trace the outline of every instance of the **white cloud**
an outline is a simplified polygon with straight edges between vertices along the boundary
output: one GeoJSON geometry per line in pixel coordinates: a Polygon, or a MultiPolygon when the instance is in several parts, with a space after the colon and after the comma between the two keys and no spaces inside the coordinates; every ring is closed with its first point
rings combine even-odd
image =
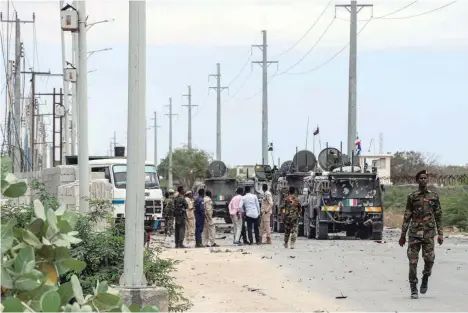
{"type": "MultiPolygon", "coordinates": [[[[280,1],[230,0],[205,1],[201,0],[178,0],[164,1],[147,1],[147,34],[148,44],[161,45],[213,45],[220,46],[261,44],[260,30],[268,29],[268,39],[272,51],[281,47],[286,48],[297,41],[312,24],[326,6],[329,1],[278,0],[280,1]]],[[[456,48],[462,45],[467,46],[468,38],[466,31],[468,23],[463,13],[468,10],[468,1],[460,1],[450,6],[433,13],[410,19],[376,19],[369,24],[359,38],[359,50],[424,47],[431,48],[456,48]]],[[[97,25],[88,32],[89,49],[100,48],[128,42],[128,1],[115,0],[113,1],[87,1],[88,22],[115,18],[114,22],[97,25]]],[[[58,2],[16,1],[15,5],[20,14],[20,18],[27,19],[35,12],[37,23],[37,40],[44,43],[60,43],[59,12],[58,2]]],[[[345,20],[349,19],[349,13],[342,8],[337,10],[337,18],[317,49],[329,46],[341,46],[349,41],[349,25],[345,20]]],[[[342,1],[334,1],[317,25],[296,49],[307,51],[322,33],[335,14],[334,3],[347,3],[342,1]]],[[[388,16],[393,18],[411,16],[425,12],[449,3],[449,1],[427,1],[420,1],[396,14],[388,16]]],[[[382,1],[372,1],[374,17],[382,16],[408,5],[411,1],[382,1]]],[[[359,13],[359,20],[371,18],[372,9],[366,8],[359,13]]],[[[30,27],[24,27],[23,35],[31,38],[32,32],[30,27]]],[[[6,5],[2,4],[2,12],[6,12],[6,5]]],[[[365,23],[359,22],[358,30],[365,23]]]]}

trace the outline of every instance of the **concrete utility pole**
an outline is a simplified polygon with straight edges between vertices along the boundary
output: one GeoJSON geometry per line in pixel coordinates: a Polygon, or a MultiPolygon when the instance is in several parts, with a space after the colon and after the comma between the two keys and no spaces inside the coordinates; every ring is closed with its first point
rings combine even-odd
{"type": "Polygon", "coordinates": [[[157,129],[161,126],[157,125],[157,113],[155,110],[154,114],[154,118],[152,118],[154,121],[154,123],[152,127],[154,128],[154,164],[157,168],[158,164],[158,150],[157,148],[158,144],[157,133],[157,129]]]}
{"type": "MultiPolygon", "coordinates": [[[[72,84],[72,117],[71,138],[70,142],[71,144],[71,154],[76,156],[78,133],[77,135],[78,115],[78,104],[79,102],[77,92],[77,83],[72,84]]],[[[77,51],[78,47],[78,33],[72,33],[72,61],[73,65],[76,69],[77,77],[79,77],[79,60],[77,51]]],[[[77,8],[78,1],[73,1],[73,7],[77,8]]]]}
{"type": "Polygon", "coordinates": [[[169,117],[169,159],[168,178],[168,186],[169,188],[173,188],[173,184],[172,161],[172,117],[178,114],[172,114],[172,98],[169,98],[169,105],[165,105],[169,107],[169,114],[164,114],[169,117]]]}
{"type": "Polygon", "coordinates": [[[380,133],[379,136],[379,154],[384,154],[383,143],[384,139],[383,138],[383,133],[380,133]]]}
{"type": "Polygon", "coordinates": [[[267,31],[262,29],[263,39],[263,45],[252,45],[252,47],[256,47],[261,49],[263,53],[263,61],[252,61],[252,63],[259,64],[262,66],[263,71],[262,86],[263,84],[262,97],[262,164],[268,164],[268,102],[268,93],[267,89],[268,81],[268,74],[267,69],[270,64],[279,62],[275,61],[268,61],[267,56],[267,47],[268,49],[267,40],[267,31]]]}
{"type": "Polygon", "coordinates": [[[147,283],[143,270],[144,242],[145,186],[145,166],[146,110],[146,1],[129,1],[129,52],[128,75],[128,123],[127,128],[128,134],[127,147],[128,145],[126,198],[125,205],[125,224],[124,271],[120,279],[120,286],[134,289],[146,287],[147,283]]]}
{"type": "Polygon", "coordinates": [[[188,149],[192,149],[192,107],[195,107],[199,105],[192,105],[191,102],[191,86],[188,86],[188,94],[186,95],[182,95],[188,97],[188,105],[184,105],[182,106],[188,107],[188,149]]]}
{"type": "MultiPolygon", "coordinates": [[[[3,20],[0,12],[0,22],[5,23],[14,23],[16,32],[15,35],[15,71],[14,94],[14,113],[13,120],[14,118],[11,142],[11,144],[17,148],[13,149],[12,160],[13,168],[14,172],[19,172],[22,158],[21,147],[21,114],[21,66],[22,48],[21,39],[21,28],[20,24],[35,23],[35,16],[34,12],[32,21],[22,21],[18,18],[18,14],[15,12],[15,20],[3,20]]],[[[6,90],[6,94],[8,94],[8,90],[6,90]]]]}
{"type": "Polygon", "coordinates": [[[89,212],[89,205],[88,201],[89,195],[89,163],[88,130],[88,107],[87,84],[87,50],[86,27],[87,14],[86,13],[86,1],[77,1],[78,5],[79,19],[79,30],[78,34],[79,38],[79,73],[77,77],[77,88],[79,101],[79,109],[78,113],[79,117],[78,123],[79,141],[78,161],[79,173],[79,189],[80,201],[79,208],[80,212],[85,213],[89,212]]]}
{"type": "Polygon", "coordinates": [[[217,121],[216,142],[217,142],[216,149],[216,160],[222,161],[221,160],[221,91],[225,89],[228,89],[228,87],[221,87],[221,78],[220,63],[216,63],[217,69],[217,74],[210,74],[209,77],[216,77],[217,79],[217,86],[215,87],[209,87],[209,89],[215,89],[217,92],[217,121]]]}
{"type": "MultiPolygon", "coordinates": [[[[67,67],[66,63],[65,52],[65,43],[64,32],[65,31],[61,30],[61,45],[63,76],[63,102],[64,106],[63,127],[64,140],[62,144],[64,145],[64,149],[62,149],[62,155],[61,157],[62,161],[62,165],[65,165],[65,156],[70,156],[70,151],[69,128],[70,124],[69,117],[69,95],[68,97],[69,91],[69,83],[66,78],[65,72],[65,68],[67,67]]],[[[62,10],[64,1],[60,0],[59,5],[62,10]]]]}
{"type": "Polygon", "coordinates": [[[367,7],[372,7],[373,5],[366,4],[358,5],[356,0],[352,0],[350,5],[336,5],[336,7],[343,7],[350,12],[350,46],[349,69],[349,85],[348,108],[348,132],[347,153],[350,158],[354,150],[355,153],[355,141],[357,138],[357,109],[356,105],[357,101],[357,96],[356,92],[357,86],[357,15],[362,8],[367,7]]]}

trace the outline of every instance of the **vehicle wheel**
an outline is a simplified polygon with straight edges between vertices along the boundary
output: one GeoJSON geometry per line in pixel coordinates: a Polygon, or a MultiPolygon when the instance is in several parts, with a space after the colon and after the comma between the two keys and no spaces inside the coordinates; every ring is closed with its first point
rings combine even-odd
{"type": "Polygon", "coordinates": [[[285,232],[285,228],[283,223],[277,223],[279,224],[278,227],[278,233],[283,233],[285,232]]]}
{"type": "Polygon", "coordinates": [[[357,230],[355,226],[356,225],[348,225],[346,228],[346,236],[349,237],[354,237],[356,236],[356,232],[357,230]]]}
{"type": "Polygon", "coordinates": [[[319,214],[317,214],[316,219],[316,224],[315,222],[316,230],[316,239],[320,240],[324,240],[328,239],[328,224],[324,223],[321,224],[319,221],[320,217],[319,218],[319,214]]]}
{"type": "Polygon", "coordinates": [[[305,229],[305,224],[299,224],[298,227],[298,232],[297,236],[300,237],[304,237],[305,229]]]}
{"type": "Polygon", "coordinates": [[[274,219],[273,222],[273,232],[278,232],[278,224],[277,220],[274,219]]]}
{"type": "Polygon", "coordinates": [[[382,240],[382,232],[373,232],[371,238],[373,240],[382,240]]]}
{"type": "Polygon", "coordinates": [[[228,216],[224,218],[225,223],[228,224],[232,224],[233,223],[231,218],[232,217],[228,216]]]}

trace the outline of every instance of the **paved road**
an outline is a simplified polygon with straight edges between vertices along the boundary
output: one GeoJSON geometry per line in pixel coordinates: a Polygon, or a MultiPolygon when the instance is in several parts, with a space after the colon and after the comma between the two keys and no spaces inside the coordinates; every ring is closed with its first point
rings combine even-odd
{"type": "MultiPolygon", "coordinates": [[[[248,247],[250,252],[272,260],[291,282],[295,282],[304,288],[332,299],[338,296],[345,296],[348,298],[335,300],[341,310],[366,311],[417,311],[422,312],[459,311],[468,311],[468,238],[446,238],[444,244],[436,248],[436,258],[433,274],[430,279],[428,292],[417,300],[411,300],[408,279],[408,264],[406,254],[406,246],[402,249],[398,244],[399,230],[385,230],[382,244],[367,240],[348,240],[343,237],[334,240],[322,241],[310,240],[300,237],[296,243],[296,250],[286,249],[282,246],[282,234],[273,234],[273,245],[252,246],[248,247]]],[[[225,234],[229,237],[219,243],[232,247],[232,234],[225,234]]],[[[218,237],[222,235],[225,224],[218,227],[218,237]]],[[[418,267],[418,277],[422,273],[422,259],[418,267]]]]}

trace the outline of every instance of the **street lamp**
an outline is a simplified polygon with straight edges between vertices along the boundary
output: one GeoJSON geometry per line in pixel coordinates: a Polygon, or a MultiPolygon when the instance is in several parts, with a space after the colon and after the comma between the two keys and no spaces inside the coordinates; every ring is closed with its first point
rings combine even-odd
{"type": "Polygon", "coordinates": [[[110,19],[112,20],[105,20],[99,21],[92,23],[88,24],[87,27],[86,31],[87,31],[94,26],[98,24],[103,23],[112,22],[116,20],[114,19],[110,19]]]}
{"type": "Polygon", "coordinates": [[[88,53],[87,59],[92,55],[95,53],[99,52],[108,51],[112,50],[112,48],[104,48],[106,49],[101,49],[87,52],[87,55],[88,53]]]}

